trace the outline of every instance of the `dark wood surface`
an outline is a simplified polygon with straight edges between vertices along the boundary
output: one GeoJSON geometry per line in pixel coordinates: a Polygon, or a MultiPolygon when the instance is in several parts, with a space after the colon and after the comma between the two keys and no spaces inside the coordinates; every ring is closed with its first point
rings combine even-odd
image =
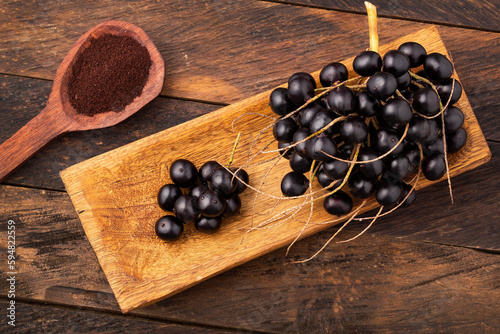
{"type": "MultiPolygon", "coordinates": [[[[370,2],[377,7],[377,11],[379,16],[399,19],[403,19],[422,22],[479,29],[500,32],[500,23],[497,16],[500,6],[499,2],[495,0],[487,0],[483,1],[473,0],[469,0],[457,2],[452,0],[443,0],[439,1],[425,0],[420,0],[417,7],[414,2],[391,0],[374,0],[370,2]]],[[[358,1],[342,0],[338,1],[320,0],[283,0],[278,2],[322,8],[361,14],[365,13],[362,7],[362,1],[358,1]]]]}
{"type": "MultiPolygon", "coordinates": [[[[59,177],[59,171],[78,162],[204,114],[284,82],[295,71],[314,71],[331,61],[350,57],[368,46],[367,25],[362,1],[287,1],[283,3],[258,1],[172,1],[158,2],[75,2],[47,1],[24,3],[4,1],[0,7],[0,142],[4,141],[45,107],[57,67],[78,37],[96,24],[108,19],[121,19],[143,27],[159,49],[166,62],[166,82],[162,95],[124,122],[111,128],[68,134],[50,143],[0,185],[0,252],[6,255],[8,219],[17,221],[17,275],[16,280],[17,332],[120,332],[121,327],[137,332],[239,332],[243,331],[320,333],[327,332],[401,332],[496,333],[500,327],[498,304],[500,297],[500,212],[498,208],[500,137],[499,99],[500,85],[498,1],[441,2],[375,2],[380,8],[379,32],[382,43],[435,23],[447,48],[451,51],[459,76],[493,154],[491,162],[453,179],[455,203],[451,206],[446,184],[439,184],[418,193],[416,205],[379,220],[365,235],[350,243],[329,246],[318,258],[304,265],[292,265],[288,261],[309,257],[336,231],[335,227],[296,243],[287,259],[281,249],[218,276],[162,302],[122,315],[59,177]]],[[[363,223],[353,223],[340,237],[347,238],[364,229],[363,223]]],[[[1,310],[8,300],[8,286],[1,283],[1,310]]],[[[11,331],[2,312],[1,332],[11,331]]],[[[0,281],[5,282],[7,273],[3,268],[0,281]]]]}

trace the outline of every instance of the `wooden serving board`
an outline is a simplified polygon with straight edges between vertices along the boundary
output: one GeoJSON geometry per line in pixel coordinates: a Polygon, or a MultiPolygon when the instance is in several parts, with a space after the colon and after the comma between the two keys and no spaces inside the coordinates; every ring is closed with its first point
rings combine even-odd
{"type": "MultiPolygon", "coordinates": [[[[224,271],[269,252],[290,244],[302,230],[310,212],[310,206],[304,207],[295,217],[271,228],[255,230],[244,234],[251,227],[270,219],[276,199],[260,195],[255,201],[255,213],[252,215],[255,192],[248,189],[242,195],[243,209],[237,217],[225,220],[219,232],[213,235],[205,235],[197,232],[192,225],[187,226],[181,239],[175,242],[164,242],[156,237],[154,227],[156,220],[165,214],[156,204],[157,192],[162,185],[170,182],[168,170],[171,163],[178,158],[185,158],[194,162],[198,167],[208,160],[227,162],[237,134],[241,130],[242,137],[232,166],[239,166],[245,163],[250,145],[261,129],[270,124],[270,119],[250,113],[259,113],[273,116],[268,104],[270,90],[188,122],[161,132],[75,165],[61,172],[61,176],[88,237],[123,312],[147,305],[177,293],[224,271]]],[[[468,135],[467,145],[459,152],[449,156],[451,177],[470,170],[488,161],[491,153],[464,92],[457,106],[465,113],[465,125],[468,135]]],[[[418,41],[429,52],[447,53],[435,27],[430,27],[402,38],[380,48],[382,54],[406,41],[418,41]]],[[[281,196],[280,183],[283,176],[290,171],[287,160],[282,159],[270,172],[261,190],[275,196],[281,196]]],[[[336,224],[319,224],[336,218],[327,214],[318,202],[313,209],[312,219],[301,234],[301,239],[336,224]]],[[[264,162],[277,153],[259,155],[252,163],[265,162],[246,168],[251,178],[250,184],[256,187],[276,161],[264,162]]],[[[274,211],[276,213],[301,203],[302,199],[280,201],[274,211]]],[[[257,150],[272,139],[272,132],[268,130],[256,144],[257,150]]],[[[361,211],[362,213],[375,208],[379,205],[372,199],[361,211]]],[[[421,177],[418,188],[428,186],[432,183],[421,177]]],[[[351,71],[352,58],[343,62],[351,71]]],[[[273,143],[270,148],[274,149],[277,145],[273,143]]],[[[319,72],[313,74],[317,80],[319,72]]]]}

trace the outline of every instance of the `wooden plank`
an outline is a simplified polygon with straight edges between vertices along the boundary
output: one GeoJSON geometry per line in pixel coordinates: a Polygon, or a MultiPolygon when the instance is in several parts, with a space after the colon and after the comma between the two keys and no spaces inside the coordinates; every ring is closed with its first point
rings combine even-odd
{"type": "MultiPolygon", "coordinates": [[[[70,166],[136,140],[218,109],[220,106],[181,100],[158,98],[141,110],[138,114],[111,128],[67,134],[55,140],[22,166],[7,179],[6,183],[35,187],[64,190],[64,186],[59,176],[60,171],[70,166]]],[[[51,81],[4,75],[0,75],[0,82],[2,102],[0,106],[0,116],[4,121],[0,123],[0,143],[6,140],[38,113],[44,107],[51,89],[51,81]]],[[[495,117],[499,102],[493,87],[488,83],[495,83],[494,78],[487,76],[488,80],[480,80],[474,76],[479,67],[479,73],[486,72],[487,68],[481,69],[481,63],[473,62],[464,68],[457,69],[466,77],[465,81],[470,82],[476,81],[480,84],[465,87],[469,99],[486,138],[494,140],[500,140],[500,117],[495,117]]],[[[462,75],[460,80],[464,83],[462,75]]],[[[472,54],[466,58],[472,58],[472,54]]]]}
{"type": "MultiPolygon", "coordinates": [[[[125,329],[130,333],[182,333],[195,334],[207,333],[211,334],[220,333],[229,333],[233,331],[218,330],[210,328],[161,322],[133,317],[86,310],[79,308],[71,308],[52,305],[44,305],[37,303],[33,304],[20,301],[16,301],[16,317],[15,326],[11,326],[5,321],[0,322],[0,332],[5,333],[106,333],[123,333],[125,329]]],[[[3,310],[7,307],[8,300],[3,298],[0,302],[3,310]]]]}
{"type": "MultiPolygon", "coordinates": [[[[59,175],[60,171],[74,164],[123,145],[210,112],[220,108],[220,106],[165,98],[157,98],[141,110],[123,122],[110,128],[72,133],[67,134],[53,141],[11,175],[5,182],[12,184],[20,184],[35,187],[64,190],[64,186],[59,175]]],[[[0,144],[6,140],[38,113],[44,107],[51,88],[51,81],[0,75],[0,82],[2,101],[0,105],[0,116],[5,121],[0,123],[0,144]]]]}
{"type": "MultiPolygon", "coordinates": [[[[497,302],[500,297],[500,277],[499,254],[485,253],[459,247],[452,247],[385,237],[368,233],[347,244],[332,244],[314,260],[304,264],[290,264],[289,261],[303,259],[313,254],[337,229],[333,228],[298,242],[286,258],[284,249],[277,250],[213,278],[167,300],[132,312],[134,316],[252,330],[283,332],[365,331],[370,332],[416,332],[428,330],[447,332],[470,332],[474,329],[492,333],[499,325],[497,302]]],[[[0,239],[6,241],[6,221],[13,218],[17,224],[17,298],[118,312],[119,308],[103,273],[65,194],[58,192],[2,186],[0,193],[0,239]]],[[[353,237],[354,233],[347,231],[341,238],[353,237]]],[[[0,252],[6,253],[6,245],[2,240],[0,252]]],[[[6,273],[1,271],[0,280],[5,281],[6,273]]]]}
{"type": "MultiPolygon", "coordinates": [[[[199,167],[207,160],[228,161],[235,135],[231,135],[232,122],[239,117],[245,117],[244,121],[235,125],[236,131],[241,131],[240,153],[235,155],[235,166],[244,163],[254,139],[265,126],[273,123],[267,119],[253,115],[244,116],[249,112],[272,115],[268,104],[270,90],[182,125],[146,138],[71,167],[61,172],[61,176],[81,220],[82,224],[124,313],[172,295],[217,274],[289,243],[300,234],[304,237],[325,229],[328,225],[320,223],[334,219],[321,208],[316,207],[311,218],[313,224],[303,225],[309,216],[309,204],[298,213],[295,220],[290,220],[271,229],[259,229],[247,234],[243,231],[273,218],[273,214],[253,214],[252,210],[244,206],[241,215],[232,219],[214,237],[197,233],[190,225],[181,241],[166,244],[155,235],[153,226],[157,219],[165,214],[158,208],[156,196],[158,190],[164,183],[169,183],[168,168],[175,159],[184,158],[191,160],[199,167]]],[[[457,105],[464,113],[466,119],[464,126],[468,134],[466,146],[460,152],[449,156],[451,177],[474,168],[488,161],[491,154],[464,93],[457,105]]],[[[270,173],[261,191],[280,198],[281,169],[288,170],[288,162],[284,159],[278,164],[267,160],[276,154],[259,154],[252,163],[259,164],[246,169],[255,188],[273,166],[277,165],[274,173],[270,173]]],[[[446,54],[446,50],[435,29],[429,28],[380,47],[381,54],[406,41],[418,40],[427,50],[446,54]]],[[[292,210],[306,199],[282,200],[276,207],[276,212],[292,210]]],[[[261,195],[254,203],[259,213],[273,207],[275,200],[261,195]]],[[[273,138],[269,130],[256,142],[255,153],[273,138]]],[[[241,195],[242,203],[252,203],[253,194],[249,191],[241,195]]],[[[360,213],[379,206],[372,198],[360,213]]],[[[417,187],[423,188],[433,183],[422,178],[417,187]]],[[[343,62],[350,70],[352,59],[343,62]]]]}
{"type": "MultiPolygon", "coordinates": [[[[314,333],[337,332],[415,332],[431,329],[435,332],[468,332],[476,327],[492,334],[500,323],[496,304],[500,293],[497,282],[500,275],[497,255],[476,254],[472,251],[422,243],[396,242],[389,239],[366,236],[344,247],[337,245],[319,256],[316,262],[300,265],[289,265],[288,260],[302,259],[316,251],[320,245],[330,237],[331,232],[311,237],[292,251],[288,259],[284,258],[284,250],[278,251],[225,273],[173,297],[142,309],[135,310],[131,314],[144,315],[157,315],[172,314],[182,317],[180,309],[185,309],[192,317],[201,318],[209,324],[224,323],[237,324],[251,330],[263,330],[277,332],[305,332],[314,333]],[[219,305],[219,311],[232,310],[227,316],[217,314],[217,318],[206,318],[203,309],[195,304],[219,305]]],[[[83,298],[82,292],[57,289],[50,296],[65,296],[66,300],[71,297],[78,302],[85,300],[87,305],[94,294],[84,292],[87,298],[83,298]]]]}
{"type": "MultiPolygon", "coordinates": [[[[413,2],[407,2],[376,0],[372,0],[371,3],[375,5],[379,16],[386,17],[436,23],[441,24],[500,32],[500,24],[498,20],[500,13],[500,7],[495,0],[488,0],[484,1],[470,0],[461,1],[459,4],[455,1],[450,0],[440,1],[422,0],[417,3],[413,2]]],[[[363,2],[348,0],[339,1],[319,0],[276,0],[280,2],[295,5],[300,5],[317,7],[327,9],[346,11],[362,14],[367,14],[363,2]]]]}
{"type": "MultiPolygon", "coordinates": [[[[52,79],[59,64],[78,37],[93,26],[111,17],[131,22],[143,28],[157,45],[166,62],[166,75],[163,95],[209,101],[231,103],[256,94],[286,81],[291,74],[298,71],[312,72],[331,62],[352,57],[369,46],[366,16],[348,13],[265,2],[249,1],[189,1],[175,0],[154,3],[130,2],[125,6],[119,1],[108,1],[105,7],[94,1],[87,2],[83,7],[80,2],[67,2],[63,5],[55,0],[19,8],[16,2],[4,2],[0,12],[0,49],[0,72],[47,79],[52,79]]],[[[500,76],[500,66],[495,47],[499,34],[449,27],[439,27],[446,45],[453,55],[461,76],[460,66],[473,60],[463,57],[462,53],[471,54],[481,65],[469,74],[476,76],[466,87],[491,87],[492,92],[499,90],[499,80],[479,80],[491,74],[495,79],[500,76]],[[480,57],[473,51],[481,49],[480,57]]],[[[429,25],[420,23],[380,18],[379,23],[379,35],[383,44],[429,25]]],[[[492,98],[492,102],[498,107],[498,101],[492,98]]],[[[454,12],[452,8],[444,7],[448,11],[454,12]]]]}

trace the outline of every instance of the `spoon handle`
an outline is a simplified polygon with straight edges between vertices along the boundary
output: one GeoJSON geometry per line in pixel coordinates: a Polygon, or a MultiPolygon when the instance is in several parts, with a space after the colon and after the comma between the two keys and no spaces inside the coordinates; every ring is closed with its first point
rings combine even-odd
{"type": "Polygon", "coordinates": [[[2,181],[19,166],[33,155],[51,140],[63,133],[68,131],[70,123],[63,113],[59,113],[56,109],[51,108],[48,106],[19,130],[15,134],[0,145],[0,182],[2,181]]]}

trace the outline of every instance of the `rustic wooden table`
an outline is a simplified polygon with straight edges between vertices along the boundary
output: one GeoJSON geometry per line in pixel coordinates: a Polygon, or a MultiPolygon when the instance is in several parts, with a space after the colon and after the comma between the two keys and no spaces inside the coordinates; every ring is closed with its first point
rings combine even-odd
{"type": "MultiPolygon", "coordinates": [[[[0,143],[7,139],[44,107],[59,63],[79,36],[96,24],[109,19],[125,20],[144,28],[157,46],[166,62],[165,84],[162,95],[125,122],[107,129],[68,134],[55,140],[0,184],[1,311],[0,332],[186,332],[190,333],[245,332],[409,332],[498,333],[500,326],[500,215],[499,204],[500,106],[498,97],[500,90],[500,4],[498,0],[441,1],[373,1],[379,8],[379,36],[382,44],[435,23],[453,58],[457,71],[492,152],[491,162],[453,179],[455,203],[451,205],[446,182],[420,191],[414,206],[380,219],[366,234],[350,243],[329,246],[318,258],[303,265],[289,265],[283,249],[258,258],[156,304],[122,315],[58,174],[61,169],[281,84],[295,71],[316,71],[327,63],[351,57],[368,46],[367,22],[362,1],[291,0],[281,1],[107,1],[71,2],[51,0],[34,2],[1,1],[0,14],[0,143]],[[8,221],[16,222],[15,298],[10,295],[7,243],[8,221]],[[8,326],[8,306],[15,299],[16,327],[8,326]]],[[[296,243],[289,256],[302,259],[312,254],[338,229],[334,227],[296,243]]],[[[365,227],[363,223],[352,223],[343,234],[345,238],[355,235],[365,227]]]]}

